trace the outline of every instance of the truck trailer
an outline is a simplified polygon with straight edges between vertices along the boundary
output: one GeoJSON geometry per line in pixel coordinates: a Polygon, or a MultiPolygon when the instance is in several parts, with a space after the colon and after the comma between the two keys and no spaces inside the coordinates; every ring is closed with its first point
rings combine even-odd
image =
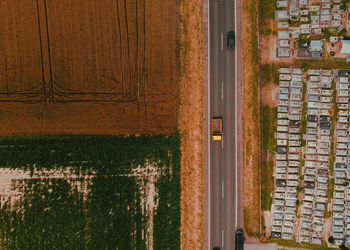
{"type": "Polygon", "coordinates": [[[213,117],[212,120],[212,139],[214,142],[217,141],[221,141],[222,139],[222,135],[223,131],[222,126],[222,117],[213,117]]]}

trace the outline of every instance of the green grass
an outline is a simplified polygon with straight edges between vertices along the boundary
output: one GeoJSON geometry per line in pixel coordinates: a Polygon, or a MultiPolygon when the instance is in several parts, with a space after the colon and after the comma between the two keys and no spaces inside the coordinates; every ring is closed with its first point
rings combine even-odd
{"type": "Polygon", "coordinates": [[[263,162],[262,163],[262,192],[263,210],[266,211],[270,211],[271,209],[272,202],[272,198],[270,195],[274,190],[274,180],[272,176],[273,170],[273,161],[265,161],[263,162]]]}
{"type": "Polygon", "coordinates": [[[307,122],[307,104],[306,97],[307,83],[305,82],[303,82],[303,85],[302,100],[303,101],[302,108],[301,126],[300,130],[301,142],[301,147],[307,146],[306,145],[306,141],[304,140],[302,135],[305,134],[306,134],[307,122]]]}
{"type": "MultiPolygon", "coordinates": [[[[296,59],[294,63],[293,62],[293,67],[303,68],[303,67],[307,66],[308,69],[316,69],[320,68],[325,69],[349,69],[350,71],[350,65],[346,60],[346,59],[337,58],[337,59],[332,58],[330,59],[315,60],[309,59],[296,59]]],[[[276,63],[275,66],[277,68],[284,67],[288,67],[292,66],[290,64],[282,63],[276,63]]]]}
{"type": "Polygon", "coordinates": [[[269,26],[268,24],[269,20],[274,19],[274,12],[276,8],[276,0],[260,0],[259,3],[259,9],[260,27],[260,32],[266,33],[267,30],[271,28],[269,26]]]}
{"type": "Polygon", "coordinates": [[[259,69],[260,79],[260,83],[262,87],[272,82],[276,84],[278,84],[279,80],[279,76],[278,69],[274,64],[262,64],[259,69]]]}
{"type": "Polygon", "coordinates": [[[132,246],[133,239],[136,248],[144,249],[141,236],[143,221],[140,204],[140,194],[135,179],[122,176],[117,177],[94,177],[89,184],[91,189],[88,196],[88,200],[84,201],[82,194],[72,187],[69,179],[38,179],[20,180],[16,182],[16,191],[23,190],[20,202],[11,208],[9,203],[5,203],[0,216],[0,243],[1,249],[80,249],[81,247],[91,249],[105,249],[113,246],[125,249],[132,246]],[[135,238],[130,234],[134,229],[136,233],[135,238]]]}
{"type": "Polygon", "coordinates": [[[310,69],[320,68],[325,69],[350,69],[350,64],[344,59],[336,58],[338,59],[324,59],[320,60],[302,59],[296,59],[295,64],[294,62],[293,66],[298,67],[302,67],[302,65],[307,64],[308,64],[310,69]]]}
{"type": "Polygon", "coordinates": [[[274,134],[276,130],[277,114],[277,108],[271,108],[267,106],[263,106],[261,111],[262,117],[262,144],[264,159],[262,163],[262,202],[263,210],[270,210],[271,208],[272,199],[269,194],[272,193],[274,189],[274,181],[272,176],[273,172],[273,161],[272,157],[274,156],[274,150],[277,143],[275,137],[274,139],[274,134]]]}
{"type": "Polygon", "coordinates": [[[307,243],[300,243],[290,240],[285,240],[274,238],[269,238],[268,241],[277,243],[279,246],[283,246],[287,247],[305,249],[312,249],[327,250],[331,250],[335,248],[329,248],[326,243],[322,245],[318,245],[307,243]]]}
{"type": "MultiPolygon", "coordinates": [[[[331,136],[330,154],[330,158],[329,175],[332,176],[333,174],[334,164],[335,160],[334,145],[335,141],[334,138],[334,134],[336,122],[337,121],[338,109],[336,101],[337,92],[336,89],[336,85],[335,81],[332,81],[332,86],[333,94],[332,98],[333,106],[331,112],[332,112],[331,123],[332,124],[330,137],[331,136]]],[[[327,194],[328,202],[330,202],[333,197],[334,187],[334,179],[330,178],[328,182],[328,187],[327,194]]],[[[328,218],[331,216],[331,212],[327,210],[327,206],[326,209],[326,218],[328,218]]]]}
{"type": "Polygon", "coordinates": [[[268,106],[263,106],[261,111],[262,117],[262,142],[263,152],[266,157],[268,153],[269,154],[274,154],[274,149],[276,145],[277,142],[274,138],[274,134],[276,130],[277,122],[277,108],[271,108],[268,106]]]}
{"type": "MultiPolygon", "coordinates": [[[[154,241],[153,249],[180,249],[180,144],[179,135],[170,137],[160,136],[74,136],[2,137],[0,141],[0,166],[14,169],[29,170],[33,173],[39,172],[44,169],[59,171],[63,169],[72,169],[81,177],[18,179],[12,183],[12,188],[19,193],[20,200],[12,206],[9,200],[2,202],[2,210],[0,214],[0,249],[148,249],[142,236],[142,230],[146,229],[147,218],[142,214],[141,201],[143,197],[139,185],[140,180],[132,176],[127,176],[133,168],[150,163],[161,171],[161,175],[155,183],[159,204],[153,217],[154,229],[153,237],[154,241]],[[76,187],[84,184],[89,190],[85,197],[76,187]],[[86,172],[90,177],[85,180],[86,172]]],[[[148,180],[145,176],[144,181],[148,180]]]]}

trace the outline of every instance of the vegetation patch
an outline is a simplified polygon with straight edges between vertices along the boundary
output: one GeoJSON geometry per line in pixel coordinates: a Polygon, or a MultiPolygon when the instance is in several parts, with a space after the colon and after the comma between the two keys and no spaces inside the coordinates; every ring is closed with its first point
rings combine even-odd
{"type": "Polygon", "coordinates": [[[274,242],[281,246],[292,248],[305,249],[311,249],[326,250],[330,250],[335,248],[329,248],[326,243],[322,245],[318,245],[307,243],[301,243],[290,240],[285,240],[274,238],[269,238],[268,242],[274,242]]]}
{"type": "Polygon", "coordinates": [[[150,249],[180,249],[180,162],[179,137],[151,136],[128,137],[116,136],[50,136],[40,137],[3,138],[0,141],[0,173],[2,180],[0,227],[0,249],[6,249],[150,249]]]}
{"type": "Polygon", "coordinates": [[[267,106],[263,106],[261,111],[262,117],[262,147],[263,153],[262,151],[263,156],[262,163],[262,192],[263,210],[271,210],[272,199],[271,194],[274,190],[273,168],[274,164],[273,159],[274,154],[274,150],[277,144],[274,134],[276,130],[277,108],[271,108],[267,106]]]}
{"type": "Polygon", "coordinates": [[[274,11],[276,7],[276,1],[266,0],[260,0],[259,3],[259,8],[260,28],[260,32],[264,34],[266,33],[267,35],[269,32],[268,33],[269,29],[271,33],[271,31],[269,21],[273,19],[274,19],[274,11]]]}
{"type": "Polygon", "coordinates": [[[243,33],[243,58],[243,85],[243,154],[244,178],[243,182],[244,194],[243,193],[244,225],[245,231],[250,235],[259,236],[261,227],[260,224],[261,209],[256,209],[261,206],[260,196],[261,190],[261,154],[260,149],[261,145],[260,136],[261,131],[260,118],[260,109],[259,74],[259,68],[258,61],[259,57],[258,48],[258,0],[249,0],[242,2],[243,10],[243,14],[242,29],[247,31],[243,33]]]}
{"type": "Polygon", "coordinates": [[[259,73],[260,75],[260,81],[261,87],[262,87],[272,82],[274,83],[278,83],[279,79],[279,77],[278,68],[273,64],[264,64],[260,65],[259,73]]]}

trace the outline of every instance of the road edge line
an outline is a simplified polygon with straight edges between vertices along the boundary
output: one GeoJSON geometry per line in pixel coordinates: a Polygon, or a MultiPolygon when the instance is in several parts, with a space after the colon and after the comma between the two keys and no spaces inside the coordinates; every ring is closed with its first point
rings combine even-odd
{"type": "Polygon", "coordinates": [[[207,0],[207,6],[208,12],[207,10],[208,28],[208,41],[207,45],[208,61],[207,59],[208,65],[208,92],[208,111],[207,109],[208,115],[208,119],[207,123],[208,127],[207,131],[208,137],[208,161],[207,165],[208,169],[208,250],[212,249],[211,248],[211,243],[210,222],[210,205],[211,205],[210,201],[211,197],[210,188],[210,8],[209,1],[211,0],[207,0]]]}
{"type": "MultiPolygon", "coordinates": [[[[237,172],[238,174],[237,167],[238,169],[237,161],[238,163],[237,158],[238,154],[237,153],[238,148],[237,147],[237,128],[238,130],[237,123],[238,125],[237,118],[238,118],[237,113],[237,73],[238,75],[237,68],[237,49],[235,52],[235,204],[235,225],[236,229],[238,224],[237,222],[238,218],[237,219],[238,211],[238,196],[237,198],[238,192],[238,186],[237,181],[238,183],[237,172]]],[[[234,0],[235,27],[235,31],[237,31],[237,9],[236,1],[238,0],[234,0]]]]}

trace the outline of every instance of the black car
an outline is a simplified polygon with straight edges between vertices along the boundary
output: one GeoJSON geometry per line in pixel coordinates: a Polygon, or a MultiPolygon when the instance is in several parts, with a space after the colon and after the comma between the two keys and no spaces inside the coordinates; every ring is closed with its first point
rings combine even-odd
{"type": "Polygon", "coordinates": [[[227,49],[230,50],[234,50],[235,46],[235,35],[234,31],[229,31],[227,35],[227,49]]]}
{"type": "Polygon", "coordinates": [[[237,230],[235,234],[235,244],[236,250],[243,250],[244,248],[244,241],[245,239],[243,229],[237,229],[237,230]]]}
{"type": "Polygon", "coordinates": [[[214,247],[213,250],[220,250],[220,247],[214,247]]]}

